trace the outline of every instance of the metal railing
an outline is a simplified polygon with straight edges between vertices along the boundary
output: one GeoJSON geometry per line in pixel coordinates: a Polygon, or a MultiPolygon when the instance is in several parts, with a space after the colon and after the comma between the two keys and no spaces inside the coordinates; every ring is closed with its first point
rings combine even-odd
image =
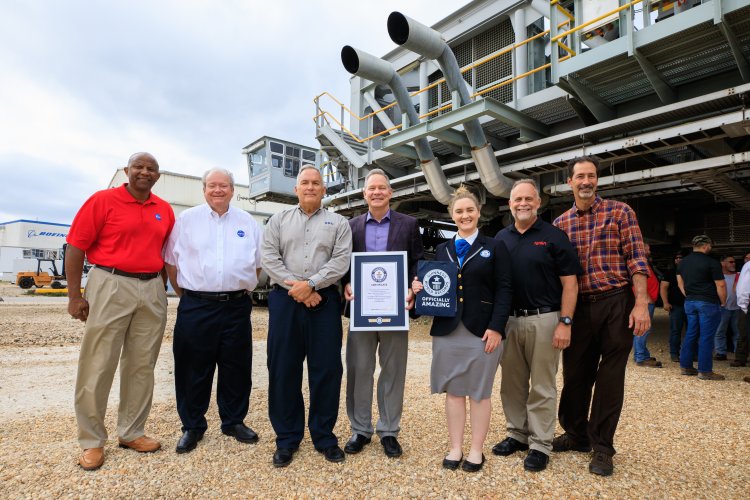
{"type": "MultiPolygon", "coordinates": [[[[595,18],[576,25],[575,15],[559,4],[560,0],[551,0],[550,5],[550,28],[520,42],[510,45],[460,69],[462,74],[472,71],[510,52],[515,56],[515,51],[544,36],[550,35],[550,42],[554,48],[551,52],[550,62],[517,75],[512,76],[473,93],[472,98],[478,97],[521,80],[538,72],[550,69],[552,82],[556,84],[559,79],[557,73],[558,64],[581,52],[581,30],[619,12],[621,20],[631,20],[626,25],[626,35],[632,35],[633,25],[633,7],[637,4],[643,4],[644,11],[648,11],[654,5],[658,4],[660,0],[620,0],[621,6],[595,18]]],[[[331,127],[335,124],[343,134],[347,135],[355,142],[368,145],[368,153],[372,151],[372,140],[402,128],[402,123],[361,138],[344,124],[346,115],[357,122],[370,119],[396,105],[396,101],[362,116],[357,114],[330,93],[324,91],[313,99],[317,111],[313,119],[316,124],[316,134],[324,123],[331,127]],[[338,117],[321,106],[321,101],[324,97],[332,100],[339,108],[338,117]]],[[[453,107],[452,101],[419,116],[419,120],[423,120],[453,107]]],[[[445,82],[445,78],[442,78],[410,94],[413,98],[430,90],[445,82]]],[[[648,15],[644,13],[644,25],[649,24],[648,15]]],[[[623,23],[621,22],[620,33],[623,33],[623,23]]]]}

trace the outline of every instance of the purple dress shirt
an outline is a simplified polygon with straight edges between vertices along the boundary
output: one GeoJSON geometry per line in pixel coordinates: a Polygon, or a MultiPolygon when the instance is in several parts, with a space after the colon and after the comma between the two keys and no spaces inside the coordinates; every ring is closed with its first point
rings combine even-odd
{"type": "Polygon", "coordinates": [[[367,214],[365,226],[365,243],[366,251],[371,252],[383,252],[387,250],[387,245],[389,232],[391,211],[390,208],[380,222],[373,218],[369,212],[367,214]]]}

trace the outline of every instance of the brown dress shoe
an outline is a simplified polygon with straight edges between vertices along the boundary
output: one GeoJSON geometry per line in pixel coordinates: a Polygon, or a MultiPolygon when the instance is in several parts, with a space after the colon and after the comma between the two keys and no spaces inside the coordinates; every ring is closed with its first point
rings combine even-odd
{"type": "Polygon", "coordinates": [[[699,372],[698,377],[699,379],[704,380],[709,380],[716,381],[725,380],[725,377],[723,375],[713,372],[699,372]]]}
{"type": "Polygon", "coordinates": [[[104,449],[100,447],[98,448],[94,448],[84,449],[79,459],[79,464],[81,468],[87,471],[91,471],[99,469],[104,464],[104,449]]]}
{"type": "Polygon", "coordinates": [[[750,383],[750,376],[745,376],[743,379],[744,382],[750,383]]]}
{"type": "Polygon", "coordinates": [[[161,447],[160,442],[144,435],[132,441],[125,441],[121,439],[118,439],[120,448],[129,448],[142,453],[148,453],[158,451],[161,447]]]}

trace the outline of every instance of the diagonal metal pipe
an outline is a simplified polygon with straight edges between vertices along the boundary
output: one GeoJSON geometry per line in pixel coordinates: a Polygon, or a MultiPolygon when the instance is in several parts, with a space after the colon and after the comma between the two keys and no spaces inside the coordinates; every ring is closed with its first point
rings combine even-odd
{"type": "MultiPolygon", "coordinates": [[[[465,105],[471,102],[471,97],[454,54],[438,32],[398,12],[392,12],[389,16],[387,23],[389,35],[395,43],[425,57],[436,60],[442,71],[449,89],[458,94],[460,102],[454,108],[465,105]]],[[[471,146],[471,153],[481,180],[487,190],[494,195],[505,198],[509,197],[513,181],[501,174],[498,163],[491,146],[488,142],[478,119],[468,121],[463,124],[469,142],[471,146]]]]}
{"type": "MultiPolygon", "coordinates": [[[[392,91],[402,112],[406,114],[410,125],[416,125],[419,120],[410,96],[400,76],[395,70],[391,64],[370,54],[347,45],[341,50],[341,59],[345,69],[352,74],[389,87],[392,91]]],[[[420,160],[423,173],[426,181],[434,197],[440,202],[447,205],[455,189],[449,185],[439,162],[435,157],[430,147],[427,139],[423,137],[414,141],[414,145],[420,160]]]]}

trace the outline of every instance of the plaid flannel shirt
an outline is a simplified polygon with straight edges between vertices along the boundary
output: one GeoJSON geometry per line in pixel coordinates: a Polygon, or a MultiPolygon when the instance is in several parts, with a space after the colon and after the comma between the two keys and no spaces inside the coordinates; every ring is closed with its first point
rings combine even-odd
{"type": "Polygon", "coordinates": [[[553,224],[566,232],[578,253],[579,261],[585,273],[579,277],[579,292],[583,294],[604,292],[632,284],[632,275],[639,273],[648,276],[648,265],[642,236],[635,213],[627,204],[612,200],[604,200],[597,196],[591,208],[583,213],[574,206],[556,219],[553,224]]]}

